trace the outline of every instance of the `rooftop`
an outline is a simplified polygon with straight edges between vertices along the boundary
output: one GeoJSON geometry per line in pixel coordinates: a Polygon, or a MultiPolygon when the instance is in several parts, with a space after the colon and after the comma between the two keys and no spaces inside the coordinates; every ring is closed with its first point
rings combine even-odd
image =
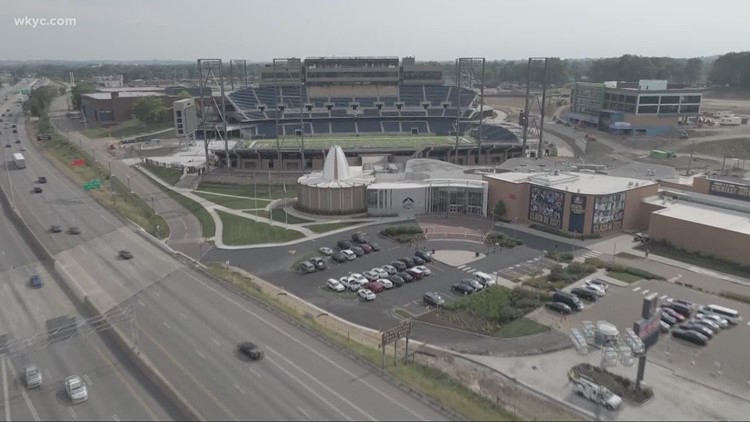
{"type": "Polygon", "coordinates": [[[653,212],[656,214],[726,230],[744,234],[750,234],[750,220],[747,213],[744,213],[721,209],[705,205],[679,201],[671,202],[666,208],[653,212]]]}
{"type": "Polygon", "coordinates": [[[483,174],[486,178],[515,183],[528,183],[565,191],[596,195],[618,193],[638,187],[656,185],[656,182],[624,177],[585,173],[557,172],[553,173],[547,172],[525,173],[519,172],[509,172],[507,173],[493,173],[483,174]]]}
{"type": "MultiPolygon", "coordinates": [[[[119,98],[149,97],[150,96],[166,96],[162,93],[152,92],[119,92],[119,98]]],[[[86,97],[98,100],[109,100],[112,96],[112,92],[94,92],[96,93],[83,94],[81,95],[86,97]]]]}
{"type": "Polygon", "coordinates": [[[119,87],[113,88],[101,87],[97,87],[96,90],[98,92],[118,92],[122,93],[127,92],[163,92],[165,87],[156,87],[152,86],[150,87],[119,87]]]}

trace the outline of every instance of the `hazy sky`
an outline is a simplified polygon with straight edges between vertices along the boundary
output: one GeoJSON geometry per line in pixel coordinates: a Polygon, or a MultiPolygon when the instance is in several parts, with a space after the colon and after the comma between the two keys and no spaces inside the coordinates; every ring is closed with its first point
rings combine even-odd
{"type": "Polygon", "coordinates": [[[0,4],[0,59],[159,59],[192,60],[199,58],[245,59],[264,62],[275,57],[415,55],[418,60],[452,60],[458,57],[476,56],[491,59],[517,59],[532,56],[556,56],[566,58],[617,56],[625,53],[680,57],[706,56],[750,49],[750,0],[720,0],[714,3],[694,0],[412,0],[13,0],[0,4]],[[27,18],[75,18],[76,26],[19,26],[15,20],[27,18]]]}

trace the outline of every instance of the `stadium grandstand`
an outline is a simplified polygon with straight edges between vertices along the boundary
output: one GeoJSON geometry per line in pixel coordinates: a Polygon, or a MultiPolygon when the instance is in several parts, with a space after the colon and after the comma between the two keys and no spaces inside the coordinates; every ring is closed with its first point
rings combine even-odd
{"type": "MultiPolygon", "coordinates": [[[[477,139],[480,132],[479,98],[476,91],[465,87],[444,85],[443,70],[436,64],[417,64],[413,57],[350,57],[338,58],[276,59],[261,70],[259,84],[230,92],[226,96],[226,116],[231,138],[243,139],[229,155],[232,167],[256,170],[277,168],[277,143],[269,140],[279,139],[278,146],[282,153],[281,170],[314,170],[323,165],[323,151],[334,144],[342,145],[348,157],[354,158],[364,153],[377,152],[413,157],[435,158],[462,164],[480,164],[499,163],[511,156],[522,155],[516,135],[504,127],[484,124],[481,128],[481,140],[477,139]],[[455,149],[457,137],[459,148],[455,149]]],[[[226,151],[215,150],[221,164],[226,164],[226,151]]],[[[493,114],[491,109],[485,109],[485,116],[493,114]]]]}

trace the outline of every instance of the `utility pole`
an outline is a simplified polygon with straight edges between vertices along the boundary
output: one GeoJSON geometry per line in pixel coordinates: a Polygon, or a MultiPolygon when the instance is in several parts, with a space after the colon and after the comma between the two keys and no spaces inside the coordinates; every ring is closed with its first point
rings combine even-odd
{"type": "Polygon", "coordinates": [[[523,126],[522,145],[522,151],[525,155],[527,143],[528,125],[529,95],[530,97],[530,87],[532,75],[532,64],[533,58],[529,58],[527,66],[526,92],[525,97],[525,106],[523,112],[522,110],[523,116],[521,122],[523,126]]]}
{"type": "Polygon", "coordinates": [[[539,144],[537,154],[537,158],[542,157],[543,143],[544,120],[545,116],[546,92],[547,85],[548,71],[548,64],[549,58],[545,58],[544,61],[543,84],[542,89],[542,94],[541,113],[539,133],[539,144]]]}

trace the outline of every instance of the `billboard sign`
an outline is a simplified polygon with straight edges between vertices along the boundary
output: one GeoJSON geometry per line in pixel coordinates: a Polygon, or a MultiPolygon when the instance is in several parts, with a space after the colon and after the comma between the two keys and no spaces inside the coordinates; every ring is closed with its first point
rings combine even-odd
{"type": "Polygon", "coordinates": [[[403,337],[407,337],[410,335],[412,326],[411,322],[403,322],[397,326],[381,332],[381,343],[383,347],[388,344],[392,343],[403,337]]]}
{"type": "Polygon", "coordinates": [[[605,233],[622,229],[622,224],[624,213],[626,193],[622,192],[617,194],[597,196],[595,200],[592,223],[592,233],[605,233]]]}
{"type": "Polygon", "coordinates": [[[633,330],[643,342],[646,349],[647,349],[657,343],[660,332],[661,314],[658,308],[658,293],[652,293],[643,298],[642,307],[642,319],[634,323],[633,330]]]}
{"type": "Polygon", "coordinates": [[[583,233],[584,227],[586,204],[587,199],[585,195],[580,195],[574,194],[572,197],[570,206],[568,231],[574,233],[583,233]]]}
{"type": "Polygon", "coordinates": [[[746,201],[750,201],[750,186],[720,181],[710,181],[709,188],[709,194],[719,196],[746,201]]]}
{"type": "Polygon", "coordinates": [[[530,189],[529,212],[529,219],[530,221],[561,229],[564,209],[564,192],[554,190],[538,186],[532,185],[530,189]]]}

